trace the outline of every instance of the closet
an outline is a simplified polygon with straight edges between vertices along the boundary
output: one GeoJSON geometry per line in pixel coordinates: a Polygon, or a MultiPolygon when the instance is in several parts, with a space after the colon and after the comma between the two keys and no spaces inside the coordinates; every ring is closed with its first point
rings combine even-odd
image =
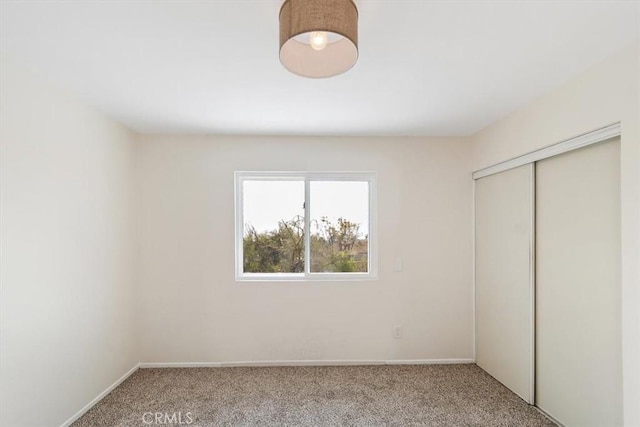
{"type": "Polygon", "coordinates": [[[532,266],[530,259],[533,253],[532,238],[533,166],[529,164],[501,172],[478,180],[476,184],[476,233],[475,237],[476,247],[476,355],[477,364],[529,403],[533,403],[533,350],[532,339],[533,325],[532,266]]]}
{"type": "Polygon", "coordinates": [[[476,306],[476,363],[527,402],[532,403],[563,426],[614,426],[622,424],[622,374],[620,254],[620,151],[619,125],[614,125],[474,173],[475,185],[475,284],[476,306]]]}

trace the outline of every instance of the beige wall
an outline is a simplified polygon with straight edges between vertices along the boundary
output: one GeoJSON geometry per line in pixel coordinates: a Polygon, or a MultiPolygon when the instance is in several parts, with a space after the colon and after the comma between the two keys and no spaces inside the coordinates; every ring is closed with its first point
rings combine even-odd
{"type": "Polygon", "coordinates": [[[133,218],[132,214],[133,150],[131,135],[125,128],[69,98],[6,56],[2,56],[1,79],[1,241],[1,425],[6,426],[55,426],[61,424],[92,400],[137,363],[133,322],[133,218]]]}
{"type": "Polygon", "coordinates": [[[569,82],[476,134],[471,138],[473,171],[616,122],[621,122],[622,130],[621,140],[622,260],[622,304],[624,413],[626,425],[640,425],[640,330],[640,110],[639,106],[640,46],[636,44],[622,51],[569,82]]]}
{"type": "Polygon", "coordinates": [[[140,278],[139,325],[141,330],[142,362],[210,362],[233,361],[445,359],[472,358],[472,196],[468,143],[459,139],[362,138],[174,137],[142,136],[137,140],[138,208],[140,219],[140,278]],[[378,171],[379,281],[308,283],[300,282],[234,282],[234,170],[378,171]],[[403,324],[405,334],[400,340],[391,337],[394,324],[403,324]],[[395,260],[402,259],[403,272],[394,271],[395,260]]]}

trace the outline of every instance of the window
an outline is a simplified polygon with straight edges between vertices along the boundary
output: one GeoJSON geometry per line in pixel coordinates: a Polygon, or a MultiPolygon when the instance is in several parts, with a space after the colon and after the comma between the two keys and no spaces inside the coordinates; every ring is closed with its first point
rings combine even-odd
{"type": "Polygon", "coordinates": [[[372,279],[376,277],[375,216],[375,175],[371,173],[245,172],[236,172],[236,280],[353,280],[372,279]]]}

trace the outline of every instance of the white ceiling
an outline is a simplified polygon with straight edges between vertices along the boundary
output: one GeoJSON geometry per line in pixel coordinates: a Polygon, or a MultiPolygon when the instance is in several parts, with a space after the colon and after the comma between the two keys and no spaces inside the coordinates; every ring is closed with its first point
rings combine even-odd
{"type": "Polygon", "coordinates": [[[341,76],[323,80],[311,80],[292,75],[278,61],[278,22],[279,0],[177,1],[77,1],[2,1],[0,49],[44,72],[50,79],[76,92],[81,98],[138,132],[328,135],[465,135],[475,132],[638,39],[638,1],[592,1],[444,1],[360,0],[360,58],[355,68],[341,76]]]}

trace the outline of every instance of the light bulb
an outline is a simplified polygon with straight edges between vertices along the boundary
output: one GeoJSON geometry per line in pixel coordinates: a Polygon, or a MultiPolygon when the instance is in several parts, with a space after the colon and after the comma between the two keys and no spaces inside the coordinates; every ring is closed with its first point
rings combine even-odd
{"type": "Polygon", "coordinates": [[[310,37],[310,44],[313,49],[318,51],[323,50],[326,46],[328,41],[326,32],[322,32],[316,31],[318,32],[311,32],[310,37]]]}

